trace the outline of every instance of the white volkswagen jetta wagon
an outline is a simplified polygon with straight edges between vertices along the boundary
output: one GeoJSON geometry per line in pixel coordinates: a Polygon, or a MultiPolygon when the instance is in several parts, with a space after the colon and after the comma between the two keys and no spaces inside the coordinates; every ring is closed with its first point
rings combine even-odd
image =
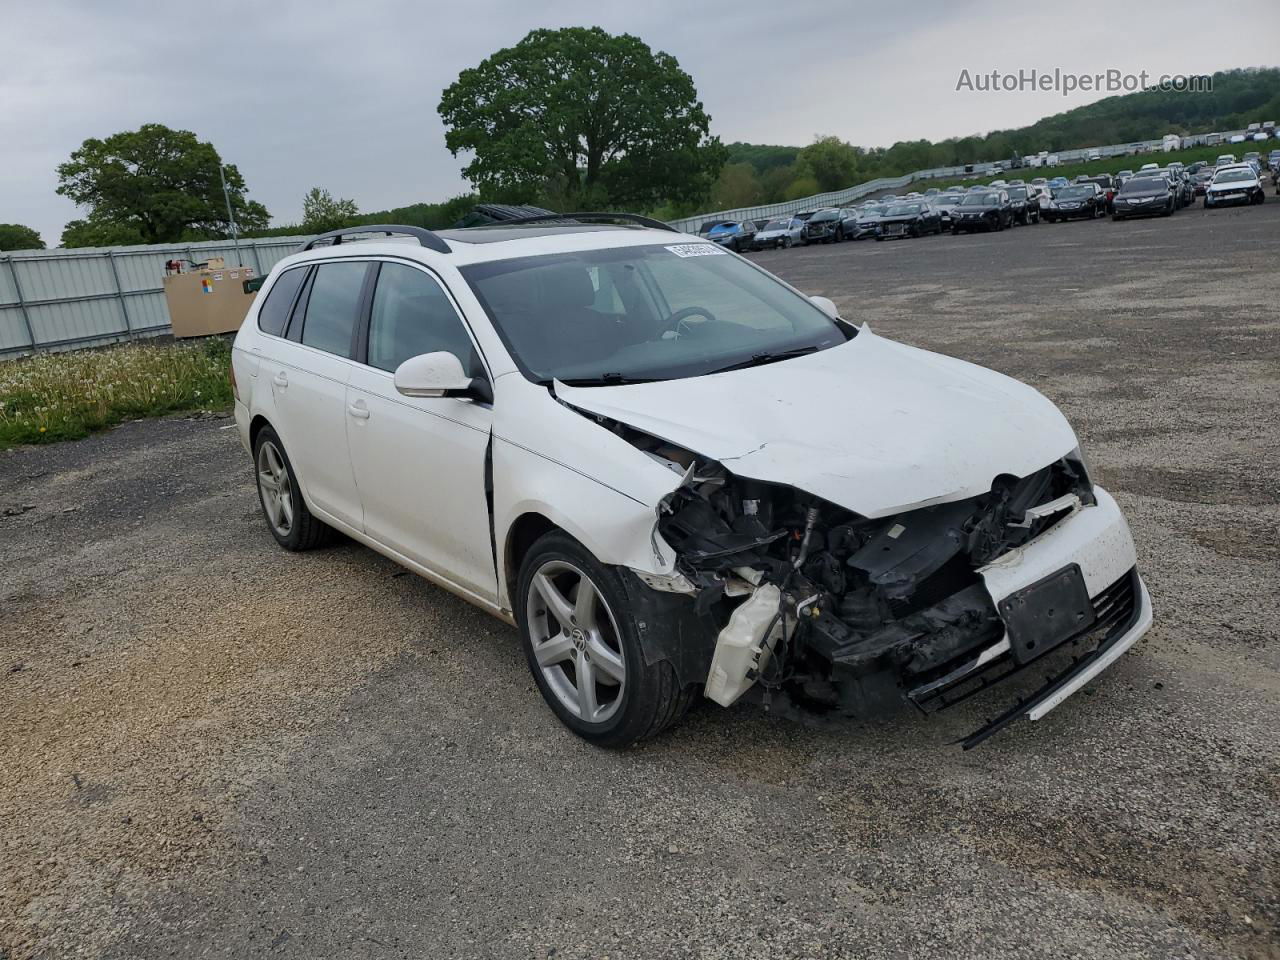
{"type": "Polygon", "coordinates": [[[1049,681],[962,741],[967,749],[1020,716],[1038,720],[1115,661],[1151,624],[1151,606],[1126,523],[1113,498],[1092,482],[1072,429],[1054,405],[1030,387],[974,365],[892,342],[840,318],[832,301],[802,294],[742,257],[639,216],[574,214],[434,233],[402,226],[359,228],[389,237],[351,242],[351,231],[324,235],[275,265],[236,339],[233,357],[236,423],[252,456],[266,525],[285,549],[307,550],[337,530],[517,626],[533,676],[551,710],[574,732],[598,745],[624,746],[672,725],[699,694],[726,706],[743,697],[784,714],[841,718],[908,702],[931,714],[1031,668],[1049,681]]]}

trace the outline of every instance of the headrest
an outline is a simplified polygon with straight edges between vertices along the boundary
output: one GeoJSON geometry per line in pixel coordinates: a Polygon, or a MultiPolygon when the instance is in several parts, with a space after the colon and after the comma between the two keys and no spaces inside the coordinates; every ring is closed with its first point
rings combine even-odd
{"type": "Polygon", "coordinates": [[[543,309],[548,311],[578,309],[591,306],[595,299],[595,292],[589,273],[585,267],[577,263],[561,263],[538,270],[540,285],[540,299],[543,309]]]}

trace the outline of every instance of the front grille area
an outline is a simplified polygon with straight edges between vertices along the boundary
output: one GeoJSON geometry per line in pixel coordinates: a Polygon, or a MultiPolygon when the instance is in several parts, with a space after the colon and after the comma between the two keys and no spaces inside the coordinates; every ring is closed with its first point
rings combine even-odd
{"type": "Polygon", "coordinates": [[[1096,617],[1095,623],[1090,632],[1109,634],[1116,625],[1131,623],[1134,618],[1138,596],[1136,571],[1131,571],[1109,586],[1092,599],[1096,617]]]}
{"type": "MultiPolygon", "coordinates": [[[[1016,664],[1008,652],[981,666],[977,666],[974,652],[970,652],[929,673],[930,677],[907,692],[907,698],[925,713],[934,713],[954,705],[1038,663],[1038,658],[1023,664],[1016,664]]],[[[1139,591],[1137,571],[1135,567],[1091,598],[1096,618],[1094,624],[1046,653],[1071,647],[1078,648],[1090,640],[1097,644],[1082,655],[1086,658],[1091,657],[1109,640],[1125,632],[1137,619],[1139,591]]]]}

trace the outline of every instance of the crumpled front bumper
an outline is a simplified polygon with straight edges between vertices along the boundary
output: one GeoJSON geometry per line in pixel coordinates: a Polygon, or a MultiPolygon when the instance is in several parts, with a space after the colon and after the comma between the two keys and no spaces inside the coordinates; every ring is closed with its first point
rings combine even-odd
{"type": "MultiPolygon", "coordinates": [[[[959,741],[968,750],[1020,717],[1038,721],[1108,668],[1150,628],[1153,619],[1150,595],[1137,570],[1135,549],[1129,529],[1115,500],[1104,490],[1095,486],[1096,505],[1083,508],[1030,543],[999,558],[979,571],[997,608],[1000,601],[1072,565],[1078,565],[1097,619],[1080,633],[1047,652],[1050,661],[1065,648],[1073,648],[1070,663],[1046,681],[1044,686],[1014,703],[1009,709],[959,741]]],[[[1039,657],[1020,664],[1012,654],[1007,632],[1003,639],[949,669],[944,675],[907,691],[907,698],[926,713],[933,713],[955,705],[1029,668],[1043,669],[1043,661],[1039,657]]]]}

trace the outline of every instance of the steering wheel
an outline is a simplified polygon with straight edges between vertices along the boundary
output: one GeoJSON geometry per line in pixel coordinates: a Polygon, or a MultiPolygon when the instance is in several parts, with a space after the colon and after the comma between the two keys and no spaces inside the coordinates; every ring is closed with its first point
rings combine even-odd
{"type": "Polygon", "coordinates": [[[692,331],[686,326],[686,321],[693,316],[701,316],[708,320],[715,322],[717,318],[708,308],[700,306],[690,306],[671,313],[663,322],[663,332],[674,332],[674,338],[678,339],[692,331]]]}

